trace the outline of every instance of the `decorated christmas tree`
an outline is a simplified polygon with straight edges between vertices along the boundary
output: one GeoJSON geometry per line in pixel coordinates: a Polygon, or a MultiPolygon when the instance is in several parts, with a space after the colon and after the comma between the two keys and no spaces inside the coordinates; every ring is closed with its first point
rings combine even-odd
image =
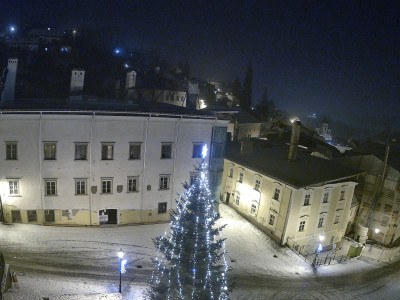
{"type": "Polygon", "coordinates": [[[155,260],[155,268],[150,279],[150,298],[155,299],[228,299],[229,288],[227,275],[228,267],[225,257],[225,240],[219,236],[224,226],[217,226],[216,222],[219,218],[219,214],[215,209],[216,201],[212,198],[208,182],[208,169],[205,160],[208,148],[204,145],[202,155],[203,159],[198,168],[199,173],[193,185],[184,185],[186,192],[178,197],[177,208],[172,211],[170,226],[164,235],[155,239],[155,244],[158,250],[158,254],[155,260]]]}

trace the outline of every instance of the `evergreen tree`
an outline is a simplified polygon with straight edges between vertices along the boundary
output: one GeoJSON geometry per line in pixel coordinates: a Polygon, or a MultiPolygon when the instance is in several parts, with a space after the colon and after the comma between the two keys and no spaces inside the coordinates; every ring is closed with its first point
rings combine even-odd
{"type": "Polygon", "coordinates": [[[241,107],[246,110],[250,110],[250,108],[252,104],[252,88],[253,72],[251,64],[250,64],[247,69],[245,77],[243,83],[243,95],[240,104],[241,107]]]}
{"type": "Polygon", "coordinates": [[[236,78],[233,83],[232,86],[232,93],[233,97],[234,105],[240,104],[242,96],[242,88],[241,83],[239,78],[236,78]]]}
{"type": "Polygon", "coordinates": [[[176,209],[172,211],[170,226],[164,235],[155,239],[155,244],[158,249],[158,255],[155,261],[155,267],[150,280],[151,289],[149,294],[152,299],[228,299],[229,290],[227,279],[228,266],[225,257],[225,239],[219,238],[219,234],[225,226],[219,227],[215,225],[220,216],[214,209],[216,201],[212,198],[208,183],[208,172],[205,160],[206,146],[203,150],[203,160],[198,169],[200,175],[192,186],[184,185],[186,192],[178,197],[176,209]]]}

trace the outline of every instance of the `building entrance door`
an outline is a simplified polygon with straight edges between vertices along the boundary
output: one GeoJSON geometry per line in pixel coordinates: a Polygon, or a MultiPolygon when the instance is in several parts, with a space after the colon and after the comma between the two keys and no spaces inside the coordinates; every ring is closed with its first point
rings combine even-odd
{"type": "Polygon", "coordinates": [[[226,201],[225,199],[226,204],[229,204],[230,195],[231,194],[227,192],[226,195],[226,201]]]}
{"type": "Polygon", "coordinates": [[[100,225],[103,224],[117,224],[117,209],[107,209],[105,210],[99,210],[99,221],[100,225]]]}

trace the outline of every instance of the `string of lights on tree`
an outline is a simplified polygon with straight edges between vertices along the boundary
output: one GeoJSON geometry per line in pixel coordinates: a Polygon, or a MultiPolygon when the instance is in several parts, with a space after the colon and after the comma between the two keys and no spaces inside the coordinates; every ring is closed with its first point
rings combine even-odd
{"type": "Polygon", "coordinates": [[[177,199],[177,208],[172,210],[170,225],[162,237],[157,237],[154,241],[158,250],[154,268],[150,281],[151,290],[149,294],[152,299],[228,299],[229,290],[227,273],[229,268],[226,260],[225,239],[221,238],[221,232],[225,226],[218,226],[216,223],[219,218],[219,214],[215,209],[216,202],[211,195],[208,180],[208,168],[205,159],[207,155],[207,146],[204,145],[202,153],[202,161],[197,169],[199,173],[193,185],[184,184],[186,192],[177,199]]]}

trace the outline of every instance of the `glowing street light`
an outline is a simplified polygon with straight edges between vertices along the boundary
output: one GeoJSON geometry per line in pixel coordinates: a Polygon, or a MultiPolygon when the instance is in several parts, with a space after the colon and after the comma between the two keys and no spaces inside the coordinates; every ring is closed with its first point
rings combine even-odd
{"type": "Polygon", "coordinates": [[[120,48],[119,50],[118,48],[114,50],[115,55],[116,54],[119,54],[120,52],[120,48]]]}
{"type": "Polygon", "coordinates": [[[16,27],[12,25],[12,26],[9,27],[10,32],[13,33],[16,31],[16,27]]]}
{"type": "Polygon", "coordinates": [[[123,268],[124,270],[124,274],[125,272],[125,268],[126,260],[122,260],[124,256],[124,252],[122,251],[122,247],[118,253],[117,253],[120,260],[119,269],[120,274],[119,289],[119,293],[121,293],[122,274],[123,268]]]}

